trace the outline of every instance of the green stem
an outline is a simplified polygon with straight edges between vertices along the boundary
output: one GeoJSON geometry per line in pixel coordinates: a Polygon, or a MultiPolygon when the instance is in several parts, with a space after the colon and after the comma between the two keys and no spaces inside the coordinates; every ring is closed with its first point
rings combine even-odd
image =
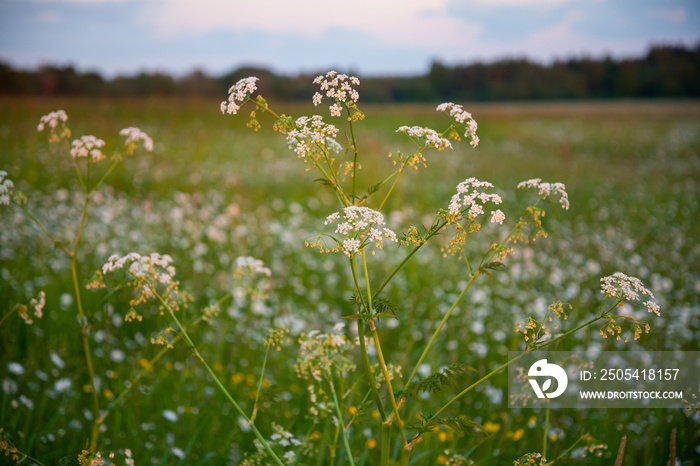
{"type": "Polygon", "coordinates": [[[61,247],[66,253],[70,254],[70,251],[64,246],[60,246],[60,241],[46,229],[43,225],[25,206],[18,203],[14,203],[23,210],[26,215],[36,224],[45,235],[51,239],[56,247],[61,247]]]}
{"type": "Polygon", "coordinates": [[[567,455],[584,439],[584,435],[582,434],[577,441],[572,444],[571,446],[555,459],[548,463],[548,466],[553,464],[567,455]]]}
{"type": "Polygon", "coordinates": [[[546,413],[545,417],[544,436],[543,441],[542,456],[546,458],[547,452],[548,435],[548,431],[550,416],[550,407],[549,398],[546,401],[546,410],[545,408],[546,413]]]}
{"type": "Polygon", "coordinates": [[[122,157],[118,156],[114,161],[110,167],[108,169],[98,181],[89,191],[90,192],[96,191],[102,183],[110,174],[122,159],[122,157]]]}
{"type": "MultiPolygon", "coordinates": [[[[376,381],[371,370],[371,367],[366,346],[364,328],[364,319],[357,319],[357,323],[358,337],[363,361],[368,380],[376,406],[380,413],[383,422],[387,422],[387,417],[376,386],[376,381]]],[[[367,308],[358,282],[354,256],[350,258],[353,277],[356,291],[361,300],[366,312],[369,313],[367,308]]]]}
{"type": "Polygon", "coordinates": [[[17,304],[8,312],[0,319],[0,327],[5,320],[9,318],[12,314],[19,310],[20,306],[21,305],[17,304]]]}
{"type": "Polygon", "coordinates": [[[99,425],[97,421],[100,417],[99,400],[94,381],[94,371],[89,343],[88,331],[89,325],[84,315],[81,299],[80,290],[77,274],[77,268],[75,259],[75,255],[71,252],[70,256],[71,271],[73,280],[81,327],[83,348],[85,355],[90,381],[93,404],[94,417],[95,421],[92,429],[90,445],[90,451],[95,452],[97,448],[97,444],[99,435],[99,425]]]}
{"type": "Polygon", "coordinates": [[[255,420],[257,413],[257,406],[262,388],[262,386],[264,379],[264,374],[269,351],[271,345],[267,344],[259,381],[254,402],[253,411],[251,417],[251,421],[255,420]]]}
{"type": "Polygon", "coordinates": [[[401,176],[405,167],[405,165],[401,167],[401,168],[398,172],[398,174],[395,179],[394,182],[389,190],[386,195],[384,199],[377,210],[381,211],[384,205],[390,196],[397,183],[401,176]]]}
{"type": "Polygon", "coordinates": [[[428,352],[434,343],[441,330],[461,300],[466,294],[479,274],[477,272],[470,280],[458,296],[448,311],[443,318],[437,329],[436,329],[418,361],[415,366],[413,371],[407,380],[405,386],[408,387],[416,375],[417,371],[427,355],[428,352]]]}
{"type": "Polygon", "coordinates": [[[230,393],[219,379],[217,375],[201,355],[190,338],[185,328],[181,323],[165,300],[152,287],[151,290],[167,311],[179,329],[185,341],[193,353],[202,364],[214,381],[217,386],[227,399],[234,407],[239,414],[244,418],[257,438],[276,463],[281,466],[285,465],[279,458],[259,431],[230,393]]]}
{"type": "Polygon", "coordinates": [[[382,426],[382,445],[380,465],[383,466],[389,466],[390,462],[391,448],[391,426],[385,423],[382,426]]]}
{"type": "Polygon", "coordinates": [[[354,131],[353,123],[351,117],[349,108],[346,102],[345,104],[346,110],[348,114],[349,120],[349,126],[351,135],[351,139],[354,153],[353,164],[352,186],[351,197],[353,204],[356,197],[356,182],[357,164],[358,154],[356,141],[354,131]]]}
{"type": "Polygon", "coordinates": [[[343,418],[335,388],[333,382],[333,375],[327,360],[326,361],[326,367],[330,388],[335,405],[340,429],[340,433],[342,434],[343,440],[349,460],[351,465],[354,466],[354,462],[353,455],[350,448],[349,442],[345,428],[343,418]]]}
{"type": "Polygon", "coordinates": [[[376,299],[383,290],[389,283],[393,278],[418,250],[424,245],[425,245],[430,238],[435,235],[448,223],[443,221],[430,230],[424,239],[422,243],[415,246],[407,255],[392,271],[377,289],[373,296],[376,299]]]}
{"type": "MultiPolygon", "coordinates": [[[[402,437],[405,446],[408,444],[405,434],[402,421],[399,414],[398,408],[393,391],[391,381],[383,355],[379,338],[378,333],[371,317],[373,313],[372,300],[372,296],[366,260],[366,255],[363,247],[362,252],[363,267],[365,278],[365,282],[368,300],[369,319],[369,323],[376,349],[378,359],[384,375],[390,399],[394,413],[396,417],[398,427],[402,437]]],[[[386,421],[389,422],[390,418],[386,421]]]]}

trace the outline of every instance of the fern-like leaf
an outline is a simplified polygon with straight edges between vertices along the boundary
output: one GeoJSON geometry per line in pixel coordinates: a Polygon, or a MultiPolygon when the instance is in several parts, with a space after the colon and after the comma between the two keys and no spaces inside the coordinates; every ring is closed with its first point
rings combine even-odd
{"type": "Polygon", "coordinates": [[[480,424],[464,416],[452,417],[435,417],[430,414],[425,415],[421,413],[420,415],[420,420],[415,423],[408,426],[408,427],[417,429],[419,431],[418,435],[433,431],[442,426],[448,427],[449,428],[460,434],[467,434],[471,429],[476,429],[486,434],[486,429],[480,424]]]}
{"type": "Polygon", "coordinates": [[[407,399],[416,395],[420,392],[424,392],[435,393],[441,391],[446,385],[456,386],[456,378],[467,371],[476,371],[475,369],[465,364],[458,363],[448,367],[425,378],[412,382],[405,390],[395,393],[395,396],[400,399],[403,398],[407,399]]]}

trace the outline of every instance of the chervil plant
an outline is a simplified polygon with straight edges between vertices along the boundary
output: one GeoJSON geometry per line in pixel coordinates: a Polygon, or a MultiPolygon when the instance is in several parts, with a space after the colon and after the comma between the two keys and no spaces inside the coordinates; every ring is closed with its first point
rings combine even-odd
{"type": "MultiPolygon", "coordinates": [[[[464,434],[487,430],[472,419],[477,413],[449,413],[450,405],[522,357],[525,353],[506,362],[459,392],[434,413],[420,414],[421,393],[437,393],[454,382],[456,375],[468,369],[466,365],[459,364],[430,375],[418,376],[419,370],[430,357],[431,351],[448,321],[475,282],[483,276],[490,277],[507,266],[507,258],[518,244],[527,243],[547,236],[542,224],[546,200],[555,199],[564,210],[569,208],[569,199],[564,184],[533,179],[522,182],[517,187],[535,192],[534,200],[505,231],[490,229],[495,238],[486,251],[474,250],[474,235],[480,234],[487,212],[489,224],[507,225],[506,215],[498,207],[504,202],[491,183],[470,177],[457,185],[456,192],[443,208],[439,208],[430,224],[410,227],[400,235],[386,226],[384,208],[407,168],[418,169],[435,156],[434,152],[453,149],[453,143],[465,139],[473,147],[478,147],[477,122],[462,106],[449,102],[438,105],[437,111],[444,113],[446,121],[443,131],[419,126],[401,126],[395,132],[405,135],[415,145],[411,153],[397,152],[393,157],[396,169],[385,176],[367,175],[376,179],[365,193],[358,190],[362,156],[356,138],[356,126],[362,123],[365,115],[359,108],[359,78],[331,71],[314,79],[320,88],[311,99],[316,107],[328,101],[331,120],[345,126],[344,130],[319,115],[296,117],[276,113],[257,91],[257,78],[251,77],[239,81],[230,88],[228,100],[221,103],[221,113],[236,114],[247,104],[253,107],[247,126],[257,131],[261,127],[257,113],[271,114],[273,128],[285,137],[290,149],[301,159],[315,168],[337,202],[338,210],[327,217],[325,223],[335,229],[321,233],[306,244],[326,253],[341,253],[347,256],[352,279],[344,292],[352,296],[344,317],[354,322],[364,380],[353,385],[353,390],[367,390],[362,403],[370,396],[378,414],[375,422],[381,426],[380,464],[390,464],[392,435],[398,435],[403,447],[402,464],[408,464],[411,453],[424,436],[443,426],[464,434]],[[411,307],[390,302],[384,293],[392,280],[421,248],[440,235],[449,237],[442,247],[445,256],[463,261],[468,280],[416,359],[411,354],[391,355],[394,359],[411,362],[412,370],[405,373],[392,364],[382,348],[382,324],[391,318],[399,318],[398,310],[411,307]],[[372,277],[370,260],[380,248],[386,251],[375,260],[396,264],[386,277],[372,277]],[[408,414],[417,412],[418,422],[408,423],[404,420],[408,414]],[[404,406],[414,404],[411,412],[404,406]]],[[[554,303],[541,318],[530,317],[525,325],[519,324],[516,331],[523,335],[525,351],[544,348],[600,321],[606,322],[601,332],[619,336],[622,330],[619,319],[630,320],[636,339],[649,325],[626,315],[614,315],[614,311],[625,301],[636,301],[639,295],[653,297],[639,280],[619,273],[602,279],[604,298],[596,315],[571,328],[564,328],[566,303],[554,303]]],[[[345,425],[357,423],[348,408],[349,394],[339,398],[332,380],[346,380],[348,370],[336,369],[324,349],[315,358],[320,365],[312,372],[318,381],[325,380],[332,396],[324,398],[324,408],[333,418],[341,435],[347,461],[354,465],[354,456],[348,436],[354,432],[345,425]]],[[[338,437],[337,433],[328,445],[335,458],[338,437]]],[[[311,384],[308,393],[315,405],[319,397],[311,384]]],[[[645,308],[658,314],[658,305],[648,300],[645,308]]],[[[325,335],[318,335],[320,348],[324,348],[325,335]]],[[[545,461],[541,453],[527,457],[545,461]]],[[[333,349],[335,340],[329,339],[326,348],[333,349]]],[[[302,349],[310,343],[302,338],[302,349]]],[[[349,356],[342,350],[342,362],[349,356]]]]}

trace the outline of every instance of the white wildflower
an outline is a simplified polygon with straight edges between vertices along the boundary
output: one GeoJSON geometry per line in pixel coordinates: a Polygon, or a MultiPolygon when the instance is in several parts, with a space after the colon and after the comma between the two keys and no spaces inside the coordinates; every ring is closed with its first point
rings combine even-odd
{"type": "Polygon", "coordinates": [[[37,127],[37,131],[41,132],[48,126],[52,130],[56,128],[60,123],[64,123],[67,121],[68,117],[65,111],[59,110],[45,115],[40,118],[40,122],[37,127]]]}
{"type": "Polygon", "coordinates": [[[433,147],[439,150],[442,150],[447,148],[451,149],[453,144],[447,139],[442,137],[434,130],[426,127],[412,126],[414,127],[402,126],[395,131],[397,132],[405,134],[414,139],[421,148],[433,147]]]}
{"type": "Polygon", "coordinates": [[[236,114],[240,106],[237,104],[244,102],[251,94],[257,90],[256,82],[260,79],[256,77],[248,77],[240,80],[229,89],[229,96],[227,101],[221,102],[220,108],[222,113],[236,114]]]}
{"type": "Polygon", "coordinates": [[[4,170],[0,170],[0,205],[9,205],[11,201],[11,196],[13,192],[14,185],[13,181],[7,178],[8,173],[4,170]]]}
{"type": "Polygon", "coordinates": [[[342,212],[337,212],[328,216],[324,224],[339,222],[335,232],[343,235],[347,237],[339,246],[346,255],[351,256],[357,253],[368,244],[373,243],[377,247],[382,248],[384,239],[391,241],[398,242],[395,233],[387,228],[378,229],[373,227],[385,224],[384,216],[379,212],[366,207],[356,206],[350,206],[345,208],[342,212]]]}
{"type": "MultiPolygon", "coordinates": [[[[643,285],[640,279],[628,276],[620,272],[617,272],[612,275],[601,278],[601,291],[608,297],[616,299],[619,301],[639,301],[643,297],[655,298],[653,293],[643,285]]],[[[660,316],[660,307],[654,302],[649,300],[643,303],[649,312],[653,312],[660,316]]]]}
{"type": "MultiPolygon", "coordinates": [[[[457,185],[457,193],[452,197],[448,208],[451,220],[461,218],[465,212],[472,221],[484,212],[483,206],[488,202],[499,204],[503,201],[498,194],[491,194],[484,192],[488,189],[494,187],[491,183],[479,180],[473,177],[465,180],[457,185]]],[[[490,212],[492,213],[491,222],[502,223],[506,216],[499,210],[490,212]]]]}
{"type": "Polygon", "coordinates": [[[551,183],[543,182],[538,178],[520,182],[517,187],[525,189],[537,189],[541,199],[545,199],[553,194],[559,196],[559,201],[563,209],[568,210],[570,205],[567,192],[565,190],[565,185],[562,183],[551,183]]]}
{"type": "Polygon", "coordinates": [[[439,104],[436,110],[445,112],[457,122],[465,125],[465,130],[464,137],[470,138],[470,143],[474,148],[479,144],[479,139],[476,134],[477,124],[470,113],[464,110],[462,106],[449,102],[439,104]]]}
{"type": "Polygon", "coordinates": [[[7,364],[7,368],[10,373],[16,375],[20,375],[24,374],[25,370],[23,366],[20,364],[16,362],[11,362],[7,364]]]}
{"type": "Polygon", "coordinates": [[[499,209],[495,211],[492,211],[491,222],[492,223],[497,223],[502,224],[505,219],[505,214],[499,209]]]}
{"type": "MultiPolygon", "coordinates": [[[[325,93],[325,97],[333,98],[336,102],[330,108],[331,116],[340,117],[343,106],[354,107],[359,99],[359,92],[352,86],[359,86],[360,80],[356,77],[343,74],[339,74],[335,71],[330,71],[324,75],[317,76],[313,81],[314,84],[320,84],[320,90],[325,93]]],[[[324,96],[322,93],[316,92],[313,97],[313,104],[319,106],[324,96]]]]}
{"type": "Polygon", "coordinates": [[[322,121],[322,117],[318,115],[310,117],[300,117],[295,122],[295,128],[288,132],[286,138],[289,148],[295,151],[300,158],[309,156],[319,159],[332,152],[337,154],[343,148],[334,140],[338,133],[338,128],[331,124],[326,124],[322,121]]]}
{"type": "Polygon", "coordinates": [[[73,140],[71,147],[70,153],[73,158],[86,158],[89,156],[94,163],[104,159],[105,155],[99,149],[105,145],[105,141],[92,135],[86,135],[88,136],[83,136],[79,139],[73,140]]]}
{"type": "Polygon", "coordinates": [[[129,127],[121,130],[119,134],[126,137],[125,145],[132,153],[139,141],[143,141],[143,145],[146,151],[151,152],[153,151],[154,145],[153,140],[144,132],[138,128],[134,127],[129,127]]]}

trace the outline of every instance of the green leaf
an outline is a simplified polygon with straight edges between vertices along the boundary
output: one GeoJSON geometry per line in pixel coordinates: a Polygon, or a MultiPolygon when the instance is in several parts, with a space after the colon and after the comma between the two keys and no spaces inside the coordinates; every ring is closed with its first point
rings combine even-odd
{"type": "Polygon", "coordinates": [[[424,433],[433,431],[441,426],[444,426],[449,428],[460,434],[468,433],[470,429],[476,429],[486,434],[485,428],[480,424],[465,416],[453,417],[435,417],[430,414],[426,415],[422,414],[419,415],[421,419],[417,422],[408,426],[408,427],[418,429],[421,436],[424,433]]]}
{"type": "Polygon", "coordinates": [[[440,391],[448,385],[455,387],[457,378],[467,371],[472,371],[476,372],[476,370],[470,366],[458,363],[448,367],[425,378],[412,382],[406,389],[395,394],[396,398],[403,398],[407,399],[416,395],[420,392],[436,393],[440,391]]]}

